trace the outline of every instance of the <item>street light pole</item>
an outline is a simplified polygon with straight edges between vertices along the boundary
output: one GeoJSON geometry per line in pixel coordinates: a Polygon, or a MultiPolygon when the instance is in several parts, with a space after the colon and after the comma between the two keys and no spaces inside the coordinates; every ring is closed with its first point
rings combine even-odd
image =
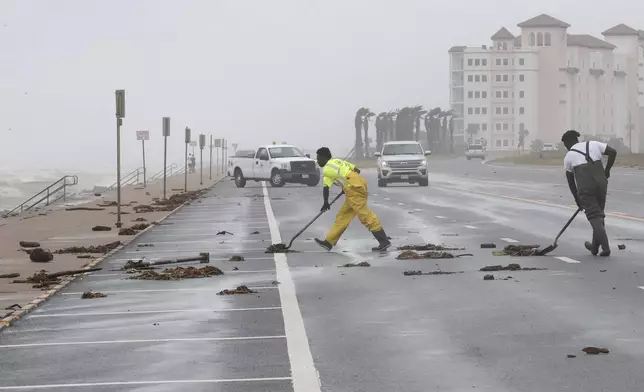
{"type": "Polygon", "coordinates": [[[213,140],[212,135],[210,135],[210,140],[209,147],[210,151],[209,170],[209,179],[212,180],[212,158],[213,140]]]}
{"type": "Polygon", "coordinates": [[[205,146],[205,135],[200,133],[199,138],[200,158],[200,185],[203,185],[203,150],[205,146]]]}
{"type": "Polygon", "coordinates": [[[122,124],[122,120],[125,116],[125,90],[115,90],[116,102],[116,115],[117,125],[116,129],[117,133],[117,167],[117,221],[115,225],[118,229],[122,226],[121,219],[121,171],[120,148],[120,129],[122,124]]]}
{"type": "Polygon", "coordinates": [[[166,200],[167,182],[167,139],[170,134],[170,117],[164,117],[162,121],[163,134],[164,138],[164,166],[163,189],[163,199],[166,200]]]}
{"type": "Polygon", "coordinates": [[[187,192],[187,188],[188,168],[188,145],[190,144],[191,132],[190,128],[186,127],[185,132],[185,153],[184,157],[185,161],[184,185],[184,192],[187,192]]]}

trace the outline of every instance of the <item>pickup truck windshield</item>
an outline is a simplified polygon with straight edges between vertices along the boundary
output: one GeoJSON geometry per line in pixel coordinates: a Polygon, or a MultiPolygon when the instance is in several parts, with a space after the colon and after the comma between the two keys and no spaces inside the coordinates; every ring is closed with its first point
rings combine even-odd
{"type": "Polygon", "coordinates": [[[273,147],[269,148],[271,158],[281,158],[298,157],[302,157],[304,156],[300,150],[294,147],[273,147]]]}
{"type": "Polygon", "coordinates": [[[419,144],[391,144],[389,145],[385,145],[383,150],[382,155],[423,155],[422,149],[419,144]]]}

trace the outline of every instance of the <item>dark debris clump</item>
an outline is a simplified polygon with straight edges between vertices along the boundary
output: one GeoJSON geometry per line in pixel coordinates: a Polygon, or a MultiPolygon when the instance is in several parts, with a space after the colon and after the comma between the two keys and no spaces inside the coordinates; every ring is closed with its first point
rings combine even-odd
{"type": "Polygon", "coordinates": [[[202,268],[192,267],[179,267],[164,269],[163,271],[159,272],[151,270],[145,271],[137,275],[131,277],[128,279],[141,280],[175,280],[210,277],[212,276],[224,274],[222,270],[213,266],[207,266],[202,268]]]}
{"type": "Polygon", "coordinates": [[[81,297],[83,299],[87,299],[102,298],[107,296],[108,295],[98,292],[94,292],[90,290],[91,291],[84,292],[81,297]]]}
{"type": "Polygon", "coordinates": [[[266,253],[287,253],[296,252],[296,251],[288,249],[286,245],[281,243],[279,244],[273,244],[268,247],[267,248],[265,252],[266,253]]]}
{"type": "Polygon", "coordinates": [[[463,250],[466,248],[457,248],[449,247],[442,245],[437,245],[429,243],[428,244],[414,245],[406,245],[398,247],[397,249],[402,251],[406,250],[419,251],[446,251],[463,250]]]}
{"type": "Polygon", "coordinates": [[[256,293],[256,291],[250,289],[246,286],[245,285],[241,285],[236,288],[231,290],[227,289],[221,291],[216,295],[226,295],[245,294],[249,294],[256,293]]]}
{"type": "Polygon", "coordinates": [[[472,256],[472,254],[465,254],[455,255],[451,253],[443,251],[431,251],[423,253],[419,253],[409,250],[407,250],[400,253],[396,258],[398,260],[409,260],[432,259],[449,259],[464,256],[472,256]]]}
{"type": "Polygon", "coordinates": [[[341,266],[338,267],[340,268],[359,267],[370,267],[371,265],[371,264],[365,261],[358,263],[348,263],[341,266]]]}
{"type": "Polygon", "coordinates": [[[539,250],[540,245],[508,245],[501,251],[495,251],[492,253],[496,256],[502,256],[506,255],[513,256],[540,256],[540,248],[539,250]]]}
{"type": "Polygon", "coordinates": [[[91,253],[100,253],[104,254],[109,252],[121,245],[121,241],[116,241],[111,243],[104,245],[85,247],[70,247],[55,251],[54,253],[59,254],[65,254],[72,253],[70,254],[78,253],[82,253],[86,254],[91,253]]]}
{"type": "Polygon", "coordinates": [[[403,275],[408,276],[429,275],[444,275],[461,274],[465,272],[463,271],[452,272],[450,271],[437,271],[423,272],[420,270],[409,270],[403,272],[403,275]]]}
{"type": "Polygon", "coordinates": [[[499,271],[530,271],[543,270],[547,270],[547,268],[540,268],[528,267],[522,268],[518,263],[513,263],[506,266],[499,265],[487,266],[481,268],[480,271],[488,272],[499,271]]]}

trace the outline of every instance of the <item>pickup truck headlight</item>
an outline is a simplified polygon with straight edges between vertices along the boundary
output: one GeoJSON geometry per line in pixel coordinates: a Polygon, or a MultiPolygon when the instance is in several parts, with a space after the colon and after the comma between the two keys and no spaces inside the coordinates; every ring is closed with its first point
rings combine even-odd
{"type": "Polygon", "coordinates": [[[381,164],[380,162],[381,167],[385,168],[389,166],[387,162],[388,161],[383,161],[385,160],[381,161],[381,164]]]}
{"type": "Polygon", "coordinates": [[[281,163],[281,169],[284,169],[289,170],[289,166],[291,166],[287,163],[283,163],[282,165],[281,163]]]}

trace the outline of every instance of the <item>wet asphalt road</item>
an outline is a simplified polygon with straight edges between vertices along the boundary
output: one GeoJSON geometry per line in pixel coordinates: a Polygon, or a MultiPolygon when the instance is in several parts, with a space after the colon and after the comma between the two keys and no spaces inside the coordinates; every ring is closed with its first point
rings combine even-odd
{"type": "Polygon", "coordinates": [[[30,390],[39,384],[45,389],[117,391],[289,391],[316,392],[309,382],[319,371],[320,391],[486,391],[493,392],[580,391],[642,391],[644,387],[643,291],[644,209],[638,201],[644,190],[641,172],[614,169],[608,205],[607,228],[614,252],[609,259],[590,256],[582,247],[591,232],[583,215],[578,217],[549,256],[516,258],[493,256],[491,250],[478,247],[483,242],[548,245],[574,211],[561,169],[484,166],[478,161],[436,161],[427,188],[403,185],[377,189],[374,172],[364,171],[370,183],[370,203],[396,245],[430,242],[462,247],[475,256],[444,260],[395,261],[396,252],[380,255],[369,251],[375,240],[356,220],[333,252],[322,252],[311,240],[323,236],[333,220],[333,213],[323,215],[293,247],[302,252],[274,257],[262,252],[273,238],[285,242],[320,209],[321,189],[296,186],[265,190],[255,182],[236,190],[230,181],[219,185],[205,199],[186,207],[105,262],[103,271],[84,277],[0,336],[0,388],[30,390]],[[190,255],[209,250],[213,261],[226,275],[211,278],[168,282],[125,280],[117,270],[128,258],[145,256],[151,259],[190,255]],[[484,282],[479,267],[512,262],[548,270],[494,273],[498,280],[484,282]],[[256,294],[219,297],[216,292],[242,284],[258,290],[256,294]],[[465,272],[442,276],[403,276],[403,270],[438,270],[465,272]],[[108,294],[106,299],[80,300],[80,293],[90,288],[108,294]],[[609,355],[589,356],[580,351],[585,346],[609,347],[609,355]],[[343,263],[369,261],[371,268],[339,268],[343,263]],[[232,254],[242,254],[246,261],[236,263],[227,261],[232,254]],[[235,236],[215,236],[219,230],[231,231],[235,236]],[[273,213],[280,229],[271,233],[273,213]],[[616,244],[626,243],[626,250],[618,252],[616,244]],[[137,244],[152,244],[152,248],[137,248],[137,244]]]}

